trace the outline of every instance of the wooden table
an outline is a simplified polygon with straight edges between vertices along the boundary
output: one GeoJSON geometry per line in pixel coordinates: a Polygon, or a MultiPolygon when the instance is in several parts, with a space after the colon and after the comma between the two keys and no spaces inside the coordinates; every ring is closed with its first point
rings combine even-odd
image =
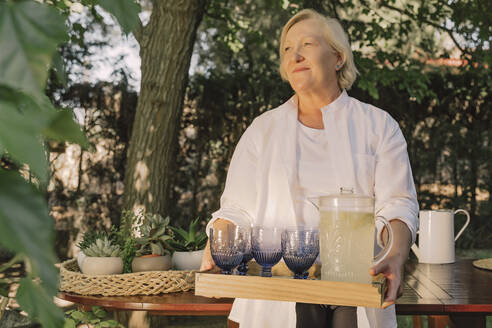
{"type": "MultiPolygon", "coordinates": [[[[407,263],[405,270],[406,275],[404,279],[404,294],[396,303],[396,313],[400,315],[429,315],[429,327],[444,327],[448,324],[452,326],[472,328],[473,327],[485,327],[486,315],[492,315],[492,271],[484,270],[473,267],[472,260],[459,260],[455,263],[438,265],[434,264],[420,264],[412,262],[407,263]]],[[[419,323],[414,320],[415,326],[419,327],[419,323]]]]}
{"type": "MultiPolygon", "coordinates": [[[[414,262],[407,263],[404,280],[404,294],[396,303],[396,313],[400,315],[429,315],[429,327],[440,327],[451,322],[460,328],[465,321],[467,328],[478,327],[485,327],[485,315],[492,315],[492,271],[478,269],[472,266],[472,260],[461,260],[455,263],[442,265],[419,264],[414,262]]],[[[226,298],[214,299],[196,296],[191,292],[168,294],[156,296],[116,297],[83,296],[61,292],[58,297],[88,307],[96,305],[109,309],[147,311],[157,315],[228,315],[231,308],[233,299],[226,298]]],[[[419,325],[418,320],[414,320],[415,326],[419,325]]]]}
{"type": "Polygon", "coordinates": [[[159,315],[169,315],[178,316],[182,315],[193,316],[227,316],[231,310],[233,299],[229,298],[214,299],[199,296],[195,296],[193,291],[176,293],[164,294],[156,296],[116,296],[112,297],[94,296],[84,296],[70,293],[60,292],[58,296],[59,298],[79,304],[84,309],[89,309],[93,306],[100,306],[112,310],[148,311],[152,314],[159,315]]]}

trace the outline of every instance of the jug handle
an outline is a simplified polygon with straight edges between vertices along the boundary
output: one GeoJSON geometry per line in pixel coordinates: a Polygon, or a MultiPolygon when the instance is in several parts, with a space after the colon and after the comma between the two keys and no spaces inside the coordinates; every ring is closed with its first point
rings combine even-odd
{"type": "Polygon", "coordinates": [[[393,245],[393,231],[391,226],[387,219],[382,216],[378,216],[374,219],[377,221],[380,220],[385,226],[388,232],[388,243],[380,253],[374,257],[373,265],[376,265],[380,263],[383,259],[385,259],[391,249],[393,245]]]}
{"type": "Polygon", "coordinates": [[[418,260],[419,258],[420,260],[420,252],[418,247],[415,242],[411,247],[411,249],[414,253],[418,260]]]}
{"type": "Polygon", "coordinates": [[[459,210],[454,211],[454,215],[461,212],[465,214],[467,218],[467,219],[464,225],[461,229],[456,236],[454,240],[456,241],[461,235],[462,233],[466,228],[469,224],[470,220],[470,216],[468,212],[467,211],[462,209],[457,209],[459,210]]]}

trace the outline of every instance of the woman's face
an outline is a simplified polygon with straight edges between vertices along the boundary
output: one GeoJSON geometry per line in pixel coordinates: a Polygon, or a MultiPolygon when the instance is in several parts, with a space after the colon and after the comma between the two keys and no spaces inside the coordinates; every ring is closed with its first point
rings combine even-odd
{"type": "Polygon", "coordinates": [[[291,86],[297,93],[308,92],[324,92],[328,89],[337,86],[336,73],[336,65],[341,63],[340,56],[336,53],[332,47],[328,45],[323,36],[319,23],[314,19],[307,19],[294,24],[287,33],[284,44],[283,49],[284,56],[281,64],[291,86]]]}

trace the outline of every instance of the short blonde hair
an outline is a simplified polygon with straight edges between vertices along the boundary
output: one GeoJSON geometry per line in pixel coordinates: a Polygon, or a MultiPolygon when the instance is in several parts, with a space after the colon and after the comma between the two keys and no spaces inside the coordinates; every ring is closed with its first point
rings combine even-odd
{"type": "Polygon", "coordinates": [[[356,68],[347,35],[338,21],[337,19],[326,17],[311,9],[304,9],[292,17],[285,25],[282,30],[279,49],[280,59],[280,73],[283,80],[288,80],[285,72],[282,67],[282,63],[284,55],[283,49],[287,33],[293,25],[301,21],[309,19],[314,19],[319,22],[326,42],[341,56],[342,62],[342,67],[337,72],[337,80],[338,84],[341,89],[350,89],[356,78],[358,72],[356,68]]]}

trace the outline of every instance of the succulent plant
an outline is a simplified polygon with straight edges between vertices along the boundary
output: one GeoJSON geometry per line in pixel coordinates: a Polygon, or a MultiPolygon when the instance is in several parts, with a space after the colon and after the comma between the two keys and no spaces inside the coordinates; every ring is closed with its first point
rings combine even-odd
{"type": "Polygon", "coordinates": [[[168,235],[167,236],[168,226],[170,220],[169,216],[164,219],[160,214],[145,214],[145,217],[141,226],[139,227],[140,237],[136,238],[135,240],[138,246],[138,249],[136,253],[137,256],[148,255],[148,254],[163,255],[169,252],[167,242],[172,237],[168,235]]]}
{"type": "Polygon", "coordinates": [[[168,241],[169,245],[176,251],[194,251],[203,249],[206,245],[207,239],[207,234],[203,231],[198,231],[197,229],[199,222],[199,217],[190,223],[188,231],[181,228],[170,227],[173,233],[173,239],[168,241]]]}
{"type": "Polygon", "coordinates": [[[83,251],[86,249],[98,239],[103,238],[105,237],[103,236],[107,236],[107,234],[103,232],[91,230],[83,234],[82,241],[77,244],[78,247],[83,251]]]}
{"type": "Polygon", "coordinates": [[[96,239],[86,248],[82,250],[87,256],[92,257],[118,257],[120,254],[120,247],[111,241],[108,236],[104,236],[96,239]]]}

